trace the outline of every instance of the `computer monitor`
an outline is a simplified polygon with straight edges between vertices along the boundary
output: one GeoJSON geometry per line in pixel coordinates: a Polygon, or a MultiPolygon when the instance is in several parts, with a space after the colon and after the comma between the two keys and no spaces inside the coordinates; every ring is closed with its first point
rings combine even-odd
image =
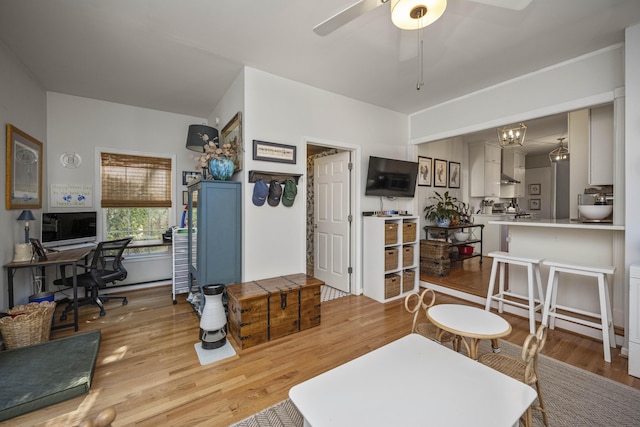
{"type": "Polygon", "coordinates": [[[42,213],[41,232],[41,240],[42,244],[45,248],[59,246],[91,242],[97,241],[97,212],[93,211],[87,212],[66,212],[42,213]]]}

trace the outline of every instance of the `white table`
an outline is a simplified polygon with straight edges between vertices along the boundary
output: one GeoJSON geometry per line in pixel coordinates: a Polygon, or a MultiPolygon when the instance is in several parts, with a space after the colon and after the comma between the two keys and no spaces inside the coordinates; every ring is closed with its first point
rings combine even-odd
{"type": "Polygon", "coordinates": [[[536,393],[533,388],[453,351],[418,334],[411,334],[291,388],[289,396],[304,417],[306,426],[320,427],[385,426],[465,426],[488,427],[513,426],[535,399],[536,393]]]}
{"type": "Polygon", "coordinates": [[[476,307],[457,304],[439,304],[431,307],[427,310],[427,316],[431,322],[435,325],[442,331],[447,331],[461,337],[470,358],[473,359],[478,359],[478,347],[480,339],[491,339],[494,350],[498,349],[497,343],[497,339],[509,335],[512,329],[510,324],[504,319],[498,315],[476,307]]]}

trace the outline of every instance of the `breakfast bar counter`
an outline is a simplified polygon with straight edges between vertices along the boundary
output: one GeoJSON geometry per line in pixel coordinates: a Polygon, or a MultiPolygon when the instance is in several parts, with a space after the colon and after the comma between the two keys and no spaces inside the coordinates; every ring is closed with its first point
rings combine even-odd
{"type": "MultiPolygon", "coordinates": [[[[490,220],[489,223],[507,227],[508,252],[512,255],[585,265],[608,265],[616,267],[615,274],[609,277],[610,292],[613,311],[614,326],[624,327],[626,307],[625,299],[624,234],[625,226],[608,223],[584,223],[570,220],[532,219],[490,220]]],[[[599,300],[597,292],[580,282],[581,278],[561,275],[560,280],[562,284],[558,293],[558,304],[576,307],[593,312],[599,312],[599,300]]],[[[509,286],[518,293],[526,294],[526,272],[517,267],[511,266],[509,270],[509,286]]],[[[600,332],[564,321],[556,323],[558,327],[594,337],[601,338],[600,332]]],[[[543,289],[546,292],[549,267],[541,266],[543,289]]],[[[620,336],[617,343],[622,343],[620,336]]]]}

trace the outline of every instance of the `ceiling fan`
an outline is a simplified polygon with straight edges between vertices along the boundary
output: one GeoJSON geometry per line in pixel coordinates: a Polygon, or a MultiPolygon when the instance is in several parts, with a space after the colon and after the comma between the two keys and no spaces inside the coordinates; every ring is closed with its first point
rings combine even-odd
{"type": "MultiPolygon", "coordinates": [[[[347,8],[317,25],[312,30],[320,36],[325,36],[362,15],[384,4],[390,3],[392,22],[401,29],[413,29],[422,28],[432,23],[440,17],[446,7],[446,0],[428,0],[416,1],[394,0],[360,0],[347,8]],[[420,27],[416,26],[416,21],[420,19],[420,27]]],[[[521,10],[527,7],[533,0],[466,0],[478,3],[515,10],[521,10]]]]}

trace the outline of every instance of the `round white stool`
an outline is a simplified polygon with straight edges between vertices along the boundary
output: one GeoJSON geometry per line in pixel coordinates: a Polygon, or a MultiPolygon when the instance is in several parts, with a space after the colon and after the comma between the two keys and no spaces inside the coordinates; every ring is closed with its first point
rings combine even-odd
{"type": "Polygon", "coordinates": [[[615,267],[611,266],[578,265],[573,263],[551,261],[545,260],[543,264],[550,267],[542,323],[546,325],[551,329],[555,329],[555,318],[566,320],[601,330],[604,350],[604,361],[611,363],[610,347],[616,348],[612,314],[607,276],[615,272],[615,267]],[[600,313],[596,313],[557,304],[558,278],[560,272],[570,274],[593,277],[597,279],[600,313]],[[558,309],[567,312],[600,319],[599,323],[594,322],[581,318],[557,312],[558,309]]]}
{"type": "Polygon", "coordinates": [[[488,256],[493,257],[493,262],[486,301],[485,310],[490,311],[492,301],[498,301],[498,311],[502,314],[504,307],[504,303],[528,310],[530,327],[530,334],[536,334],[535,312],[539,310],[542,313],[544,297],[540,273],[540,264],[543,259],[521,257],[512,255],[507,252],[499,251],[488,253],[488,256]],[[522,266],[527,268],[527,295],[517,294],[508,289],[505,289],[505,266],[508,264],[522,266]],[[498,269],[500,273],[498,293],[494,294],[495,282],[498,269]],[[537,291],[537,299],[535,296],[534,284],[537,291]],[[526,303],[518,301],[519,300],[526,301],[526,303]]]}

